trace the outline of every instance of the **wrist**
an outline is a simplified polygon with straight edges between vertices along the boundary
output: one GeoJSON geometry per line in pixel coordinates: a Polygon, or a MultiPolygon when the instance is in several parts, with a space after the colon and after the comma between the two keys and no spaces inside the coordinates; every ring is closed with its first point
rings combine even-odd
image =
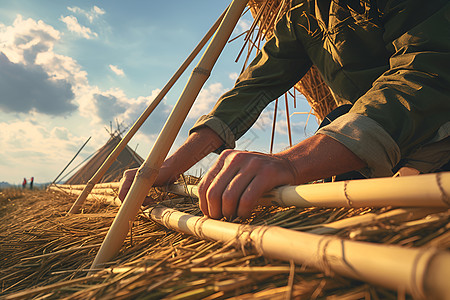
{"type": "Polygon", "coordinates": [[[291,183],[290,181],[289,184],[293,185],[298,183],[300,178],[300,174],[299,172],[291,160],[288,155],[284,155],[283,153],[277,153],[279,154],[274,154],[271,156],[275,157],[280,160],[283,161],[292,177],[291,183]]]}

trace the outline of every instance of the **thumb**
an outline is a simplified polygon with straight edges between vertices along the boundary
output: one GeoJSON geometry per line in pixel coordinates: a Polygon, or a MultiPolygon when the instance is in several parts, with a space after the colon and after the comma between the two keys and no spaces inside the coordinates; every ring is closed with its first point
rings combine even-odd
{"type": "Polygon", "coordinates": [[[125,171],[120,181],[119,191],[118,195],[119,199],[123,202],[133,182],[135,176],[138,169],[137,168],[135,169],[130,169],[125,171]]]}

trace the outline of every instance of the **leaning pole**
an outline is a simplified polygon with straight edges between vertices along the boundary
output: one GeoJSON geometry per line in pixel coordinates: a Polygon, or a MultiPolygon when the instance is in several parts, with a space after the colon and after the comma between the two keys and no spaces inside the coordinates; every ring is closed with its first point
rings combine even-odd
{"type": "Polygon", "coordinates": [[[205,45],[217,29],[225,14],[225,11],[217,20],[183,63],[166,84],[154,100],[150,104],[137,120],[134,124],[111,153],[93,176],[88,182],[82,192],[77,198],[68,212],[68,214],[75,214],[79,212],[87,197],[95,186],[101,179],[109,168],[120,154],[134,135],[156,107],[162,100],[179,78],[205,45]]]}
{"type": "Polygon", "coordinates": [[[91,269],[101,268],[103,264],[117,255],[130,229],[130,225],[135,218],[145,198],[157,177],[160,168],[172,145],[188,113],[203,85],[208,78],[211,71],[221,52],[228,40],[246,5],[248,0],[234,0],[229,7],[217,31],[199,62],[193,71],[181,95],[164,126],[147,158],[139,169],[133,183],[94,260],[91,269]]]}

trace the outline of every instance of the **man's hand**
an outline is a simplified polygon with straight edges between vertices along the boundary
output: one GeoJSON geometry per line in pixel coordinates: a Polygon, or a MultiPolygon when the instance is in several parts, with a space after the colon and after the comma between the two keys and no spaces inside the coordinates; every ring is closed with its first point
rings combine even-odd
{"type": "Polygon", "coordinates": [[[247,152],[231,150],[224,150],[213,167],[208,171],[199,184],[200,208],[204,214],[212,218],[217,219],[224,217],[231,219],[238,216],[246,218],[250,216],[252,210],[257,204],[257,200],[266,192],[280,185],[293,184],[296,180],[297,175],[295,170],[287,159],[281,158],[273,155],[269,155],[255,152],[247,152]]]}
{"type": "Polygon", "coordinates": [[[341,143],[325,135],[318,134],[301,142],[288,150],[272,155],[253,152],[247,152],[227,150],[222,153],[218,160],[201,181],[199,185],[200,207],[204,214],[214,219],[240,217],[249,217],[253,208],[258,204],[257,202],[264,193],[280,185],[295,184],[300,184],[364,168],[366,164],[341,143]]]}
{"type": "MultiPolygon", "coordinates": [[[[203,127],[192,133],[181,147],[170,157],[164,162],[153,185],[156,186],[163,186],[174,182],[178,177],[181,174],[187,170],[204,157],[224,143],[219,136],[213,131],[207,127],[203,127]]],[[[122,201],[124,200],[131,186],[138,169],[131,169],[124,172],[121,182],[118,198],[122,201]]],[[[148,198],[144,203],[144,204],[148,203],[148,198]]]]}
{"type": "MultiPolygon", "coordinates": [[[[137,172],[138,168],[130,169],[125,171],[120,181],[119,193],[118,194],[119,199],[123,202],[127,194],[130,189],[137,172]]],[[[177,178],[179,174],[174,170],[169,167],[163,165],[160,170],[156,179],[153,186],[163,186],[174,182],[177,178]]],[[[147,205],[151,203],[153,199],[148,196],[144,201],[143,205],[147,205]]]]}
{"type": "Polygon", "coordinates": [[[130,169],[125,171],[120,181],[119,193],[118,194],[119,199],[123,202],[131,186],[138,168],[134,168],[136,169],[130,169]]]}

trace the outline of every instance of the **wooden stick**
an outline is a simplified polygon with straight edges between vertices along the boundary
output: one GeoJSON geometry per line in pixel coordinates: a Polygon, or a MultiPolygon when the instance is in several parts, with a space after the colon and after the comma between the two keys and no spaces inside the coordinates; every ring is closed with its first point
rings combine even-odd
{"type": "Polygon", "coordinates": [[[288,132],[289,142],[290,147],[292,147],[293,146],[292,142],[292,138],[290,122],[290,118],[289,111],[288,102],[287,91],[285,94],[285,100],[286,114],[287,128],[288,132]]]}
{"type": "Polygon", "coordinates": [[[137,131],[165,96],[201,50],[217,29],[225,14],[225,12],[224,11],[188,57],[179,68],[163,88],[157,96],[141,115],[105,161],[102,165],[88,182],[83,191],[76,200],[67,214],[74,214],[79,212],[86,198],[95,185],[99,182],[109,168],[120,154],[137,131]]]}
{"type": "Polygon", "coordinates": [[[276,99],[275,102],[274,112],[273,121],[272,132],[271,136],[270,153],[271,155],[273,152],[274,138],[275,134],[276,124],[277,108],[278,104],[278,99],[276,99]]]}
{"type": "Polygon", "coordinates": [[[404,248],[399,246],[376,244],[346,240],[332,236],[325,236],[291,230],[274,226],[255,226],[238,224],[197,217],[168,208],[156,207],[148,211],[151,218],[157,222],[167,227],[183,233],[194,235],[201,238],[225,242],[233,241],[237,247],[252,247],[260,254],[267,257],[289,261],[317,269],[329,275],[335,273],[395,290],[401,289],[406,291],[418,299],[443,299],[450,294],[450,286],[447,281],[450,276],[450,252],[446,251],[424,248],[404,248]]]}
{"type": "Polygon", "coordinates": [[[175,139],[178,132],[203,85],[209,76],[211,70],[230,36],[244,9],[247,3],[245,0],[234,0],[230,6],[224,18],[217,31],[197,66],[193,71],[187,84],[156,141],[150,153],[145,161],[138,171],[134,181],[101,247],[92,265],[92,269],[96,269],[117,255],[129,231],[130,221],[134,220],[145,198],[157,177],[160,168],[175,139]]]}
{"type": "Polygon", "coordinates": [[[74,156],[65,167],[57,176],[52,182],[51,185],[55,183],[63,173],[69,166],[82,150],[84,148],[91,138],[90,136],[80,148],[74,156]]]}
{"type": "MultiPolygon", "coordinates": [[[[301,207],[383,207],[387,206],[410,207],[437,207],[446,208],[450,207],[450,172],[445,172],[441,173],[429,174],[392,178],[390,177],[317,184],[310,184],[295,186],[285,186],[277,188],[263,195],[262,199],[259,203],[263,205],[276,205],[286,207],[292,206],[301,207]]],[[[186,189],[184,186],[171,185],[168,191],[183,195],[187,194],[193,197],[198,197],[198,190],[196,186],[188,185],[186,189]]]]}

